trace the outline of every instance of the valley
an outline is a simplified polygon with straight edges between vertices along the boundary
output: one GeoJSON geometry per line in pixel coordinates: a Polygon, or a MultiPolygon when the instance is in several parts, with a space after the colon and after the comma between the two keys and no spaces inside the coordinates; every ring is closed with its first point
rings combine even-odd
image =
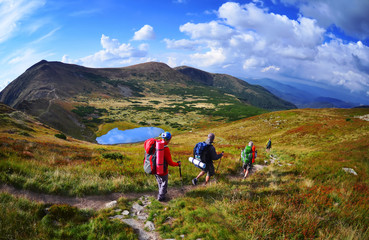
{"type": "MultiPolygon", "coordinates": [[[[169,194],[172,199],[163,205],[151,197],[147,221],[152,221],[162,239],[177,238],[182,235],[187,239],[207,238],[220,239],[239,239],[246,235],[251,239],[269,239],[301,238],[332,239],[342,238],[363,239],[368,236],[368,176],[369,122],[364,119],[369,113],[367,109],[300,109],[271,112],[239,120],[194,128],[190,131],[173,132],[173,140],[170,145],[173,159],[183,161],[182,174],[186,191],[184,195],[171,195],[182,183],[176,168],[170,168],[169,194]],[[207,187],[191,187],[191,180],[199,171],[186,159],[191,156],[194,144],[205,139],[209,131],[216,134],[216,150],[226,152],[216,177],[207,187]],[[255,164],[265,166],[244,181],[241,176],[240,152],[249,140],[253,140],[259,153],[255,164]],[[263,148],[269,138],[273,141],[272,152],[267,154],[263,148]],[[347,173],[343,168],[352,168],[358,175],[347,173]],[[274,156],[277,160],[270,162],[270,155],[274,156]]],[[[15,198],[5,192],[0,194],[1,220],[8,225],[0,231],[11,236],[20,230],[16,227],[21,218],[31,223],[21,230],[24,238],[46,239],[51,237],[86,238],[92,233],[101,238],[119,236],[123,239],[137,239],[131,228],[121,222],[110,219],[117,209],[130,209],[135,200],[123,196],[133,194],[139,196],[155,194],[157,186],[153,176],[147,176],[142,169],[143,148],[141,143],[106,146],[79,140],[67,136],[66,140],[56,137],[60,132],[19,111],[1,104],[0,138],[1,142],[0,180],[2,184],[37,193],[69,198],[117,195],[117,203],[115,207],[89,212],[58,204],[53,205],[57,211],[72,211],[76,218],[61,217],[55,222],[45,221],[54,216],[41,212],[51,204],[31,202],[20,197],[15,198]],[[98,230],[91,228],[97,222],[101,226],[98,230]],[[112,228],[118,230],[105,231],[112,228]]],[[[104,104],[112,108],[114,104],[101,101],[94,105],[97,110],[104,104]]],[[[157,100],[148,98],[139,104],[145,105],[157,100]]],[[[127,109],[126,101],[115,105],[127,109]]],[[[130,128],[132,123],[122,122],[122,127],[130,128]]],[[[99,131],[105,132],[103,124],[99,131]]],[[[155,102],[154,107],[162,103],[155,102]]]]}

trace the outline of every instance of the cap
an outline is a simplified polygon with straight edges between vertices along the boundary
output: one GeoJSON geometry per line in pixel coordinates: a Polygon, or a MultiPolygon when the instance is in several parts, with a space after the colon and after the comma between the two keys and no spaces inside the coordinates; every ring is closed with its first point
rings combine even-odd
{"type": "Polygon", "coordinates": [[[172,138],[172,134],[171,136],[170,132],[165,132],[161,134],[161,137],[165,140],[167,141],[171,139],[172,138]]]}
{"type": "Polygon", "coordinates": [[[212,142],[213,144],[215,137],[214,133],[209,133],[208,135],[208,139],[211,144],[212,142]]]}

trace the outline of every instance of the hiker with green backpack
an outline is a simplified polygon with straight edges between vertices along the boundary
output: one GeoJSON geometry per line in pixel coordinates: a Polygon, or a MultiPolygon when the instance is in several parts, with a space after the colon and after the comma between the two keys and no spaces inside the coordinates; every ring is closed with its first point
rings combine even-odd
{"type": "Polygon", "coordinates": [[[270,137],[266,145],[266,151],[269,152],[270,152],[270,150],[272,146],[271,138],[270,137]]]}
{"type": "Polygon", "coordinates": [[[241,159],[243,163],[244,180],[247,177],[253,166],[254,161],[255,163],[255,159],[257,156],[257,152],[255,147],[252,141],[251,140],[247,146],[246,146],[244,150],[241,151],[241,159]]]}

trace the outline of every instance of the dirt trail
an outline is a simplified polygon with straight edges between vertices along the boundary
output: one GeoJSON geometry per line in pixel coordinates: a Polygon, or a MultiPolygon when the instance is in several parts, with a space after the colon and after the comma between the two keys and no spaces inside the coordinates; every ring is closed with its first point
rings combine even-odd
{"type": "MultiPolygon", "coordinates": [[[[139,198],[143,196],[149,196],[156,197],[157,191],[152,192],[134,193],[113,193],[106,195],[89,196],[81,197],[72,197],[39,193],[28,190],[23,190],[17,189],[11,186],[2,184],[4,185],[0,185],[0,192],[8,193],[14,196],[21,197],[34,201],[43,203],[62,204],[68,204],[77,207],[81,209],[88,209],[99,210],[104,208],[107,203],[118,200],[120,197],[124,197],[130,200],[134,200],[139,198]]],[[[169,187],[168,191],[168,195],[170,199],[177,198],[184,195],[188,191],[192,190],[194,186],[184,186],[183,190],[179,187],[169,187]]]]}
{"type": "MultiPolygon", "coordinates": [[[[79,197],[70,197],[33,192],[28,190],[20,190],[8,185],[2,184],[4,185],[0,185],[0,192],[10,193],[14,196],[21,197],[38,202],[54,204],[66,204],[77,207],[81,209],[89,209],[98,210],[109,207],[109,204],[123,197],[130,200],[142,199],[147,204],[142,207],[138,206],[139,209],[134,210],[135,203],[131,209],[132,213],[130,218],[124,218],[123,215],[118,215],[112,218],[117,218],[129,225],[136,231],[139,240],[161,240],[159,233],[155,231],[155,226],[150,221],[146,222],[147,217],[146,208],[151,202],[147,199],[150,197],[156,197],[158,191],[141,193],[114,193],[106,195],[79,197]],[[152,230],[146,231],[147,228],[151,228],[147,226],[148,222],[152,224],[152,230]],[[143,215],[145,216],[143,219],[139,218],[143,215]]],[[[181,187],[169,187],[167,197],[170,199],[174,199],[183,196],[185,196],[186,192],[193,190],[194,188],[203,187],[203,183],[196,186],[188,185],[181,187]]],[[[264,168],[266,166],[258,165],[254,165],[253,171],[249,174],[252,174],[264,168]]],[[[242,180],[242,176],[227,176],[234,180],[238,179],[242,180]]],[[[217,181],[214,177],[208,184],[212,184],[217,181]]],[[[164,202],[163,204],[168,204],[164,202]]]]}
{"type": "MultiPolygon", "coordinates": [[[[43,203],[60,204],[66,204],[77,207],[81,209],[88,209],[99,210],[105,208],[107,203],[118,200],[119,198],[124,197],[129,200],[134,200],[139,198],[143,196],[147,196],[156,197],[157,191],[150,192],[136,193],[113,193],[106,195],[102,195],[79,197],[72,197],[48,194],[35,192],[28,190],[16,189],[15,187],[3,184],[0,187],[0,192],[8,193],[18,197],[23,197],[30,200],[43,203]]],[[[186,192],[190,191],[197,187],[203,186],[201,184],[197,186],[187,185],[183,186],[183,191],[181,187],[168,187],[168,194],[169,199],[173,199],[182,196],[184,196],[186,192]]],[[[266,166],[260,165],[255,165],[250,175],[257,171],[259,171],[266,166]]],[[[237,176],[228,176],[228,178],[233,179],[242,179],[242,176],[237,176]]],[[[209,183],[211,184],[217,180],[213,179],[209,183]]]]}

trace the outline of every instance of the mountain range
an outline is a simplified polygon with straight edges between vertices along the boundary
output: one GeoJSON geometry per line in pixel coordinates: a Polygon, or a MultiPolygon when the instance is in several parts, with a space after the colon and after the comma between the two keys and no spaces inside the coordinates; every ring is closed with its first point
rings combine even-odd
{"type": "MultiPolygon", "coordinates": [[[[57,129],[74,137],[91,141],[96,137],[95,133],[100,125],[107,122],[121,121],[124,116],[125,121],[145,124],[144,117],[134,120],[138,113],[146,112],[151,109],[151,114],[162,112],[170,113],[170,116],[197,111],[202,116],[212,116],[223,117],[223,120],[235,120],[269,111],[297,108],[295,105],[276,96],[261,86],[252,85],[242,80],[229,75],[209,73],[201,70],[185,66],[172,68],[163,63],[152,62],[119,68],[89,68],[77,65],[42,60],[28,69],[21,75],[9,84],[0,94],[0,101],[12,107],[37,117],[43,122],[57,129]],[[117,101],[125,101],[131,103],[122,105],[116,112],[117,101]],[[158,105],[168,104],[162,108],[158,105]],[[175,101],[170,106],[169,101],[175,101]],[[164,103],[163,99],[169,100],[164,103]],[[132,103],[133,98],[136,102],[132,103]],[[111,104],[107,105],[110,100],[111,104]]],[[[159,115],[157,124],[177,126],[173,124],[174,119],[164,120],[159,115]]]]}
{"type": "Polygon", "coordinates": [[[299,108],[351,108],[356,107],[362,105],[361,102],[365,102],[365,100],[358,98],[354,97],[350,92],[340,91],[334,91],[331,89],[326,89],[321,87],[315,86],[299,83],[284,83],[270,79],[265,78],[261,79],[243,78],[242,79],[252,84],[258,85],[262,86],[267,89],[272,93],[277,96],[296,105],[299,108]]]}

